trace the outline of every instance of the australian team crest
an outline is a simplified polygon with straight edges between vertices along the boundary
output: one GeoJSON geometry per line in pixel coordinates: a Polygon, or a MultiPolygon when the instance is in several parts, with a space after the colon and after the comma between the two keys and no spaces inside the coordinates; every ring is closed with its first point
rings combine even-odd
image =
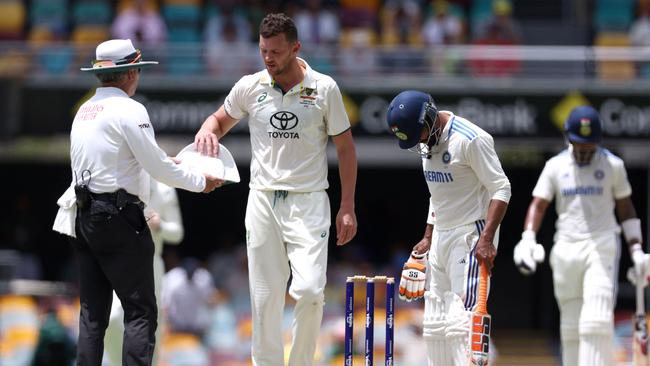
{"type": "Polygon", "coordinates": [[[317,92],[315,88],[302,88],[300,92],[299,99],[300,97],[300,104],[302,104],[306,106],[310,105],[314,105],[315,103],[317,92]]]}

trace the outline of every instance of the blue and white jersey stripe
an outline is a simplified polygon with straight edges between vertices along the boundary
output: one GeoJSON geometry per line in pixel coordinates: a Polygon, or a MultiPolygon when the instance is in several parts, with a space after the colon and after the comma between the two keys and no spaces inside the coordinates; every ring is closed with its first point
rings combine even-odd
{"type": "Polygon", "coordinates": [[[467,138],[467,139],[471,141],[477,137],[477,132],[469,125],[459,118],[454,117],[451,122],[451,126],[449,132],[450,136],[454,132],[456,132],[467,138]]]}
{"type": "MultiPolygon", "coordinates": [[[[479,264],[475,256],[476,246],[476,242],[469,254],[465,294],[466,294],[464,305],[466,310],[472,310],[476,303],[477,299],[477,291],[479,279],[479,264]]],[[[479,238],[485,226],[485,220],[482,219],[475,221],[475,223],[478,236],[479,238]]]]}

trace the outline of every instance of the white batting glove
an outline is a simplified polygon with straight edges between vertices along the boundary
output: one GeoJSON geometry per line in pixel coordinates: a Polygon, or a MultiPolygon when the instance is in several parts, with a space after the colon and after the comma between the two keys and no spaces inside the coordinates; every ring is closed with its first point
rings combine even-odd
{"type": "Polygon", "coordinates": [[[527,230],[522,233],[522,239],[517,244],[514,249],[513,259],[516,266],[522,274],[527,275],[535,273],[537,264],[543,262],[545,258],[545,251],[543,246],[537,243],[535,231],[527,230]]]}
{"type": "Polygon", "coordinates": [[[644,266],[645,263],[644,258],[645,255],[642,248],[640,243],[634,243],[630,248],[630,254],[633,264],[636,275],[639,276],[643,274],[644,266]]]}
{"type": "Polygon", "coordinates": [[[417,254],[416,252],[412,252],[408,260],[404,265],[400,282],[399,291],[399,298],[409,302],[413,300],[416,300],[424,296],[426,275],[426,257],[427,253],[421,254],[417,254]]]}
{"type": "Polygon", "coordinates": [[[628,269],[627,273],[627,277],[630,282],[635,285],[637,284],[637,279],[641,279],[643,282],[642,284],[644,287],[650,285],[650,254],[643,254],[643,263],[641,267],[640,265],[640,270],[636,268],[636,265],[628,269]]]}

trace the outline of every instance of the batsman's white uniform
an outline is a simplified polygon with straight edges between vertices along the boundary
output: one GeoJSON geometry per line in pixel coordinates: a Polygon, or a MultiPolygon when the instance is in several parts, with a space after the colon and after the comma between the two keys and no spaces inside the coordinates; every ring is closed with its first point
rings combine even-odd
{"type": "Polygon", "coordinates": [[[245,218],[253,325],[252,356],[253,366],[275,366],[284,365],[282,327],[282,318],[287,282],[291,274],[289,293],[297,302],[294,312],[292,348],[288,365],[312,365],[323,311],[330,215],[329,199],[325,191],[328,187],[326,147],[329,136],[336,136],[348,130],[350,126],[338,87],[333,79],[311,69],[303,59],[297,59],[307,70],[302,82],[283,94],[266,70],[244,77],[237,82],[225,100],[224,109],[232,118],[241,119],[248,116],[252,151],[250,190],[245,218]]]}
{"type": "MultiPolygon", "coordinates": [[[[470,314],[476,304],[479,274],[479,265],[473,253],[484,225],[490,200],[495,199],[508,202],[511,195],[509,180],[504,173],[495,150],[492,136],[469,121],[446,111],[440,111],[451,115],[442,132],[436,152],[423,159],[424,176],[430,191],[430,205],[427,223],[434,225],[429,256],[429,289],[425,294],[425,309],[423,332],[427,345],[429,365],[441,366],[466,365],[470,314]]],[[[498,245],[498,229],[494,239],[494,245],[498,245]]]]}
{"type": "MultiPolygon", "coordinates": [[[[184,233],[181,214],[175,189],[152,179],[150,184],[151,190],[149,203],[145,209],[145,217],[151,216],[151,211],[156,212],[160,218],[160,230],[151,230],[154,246],[154,278],[155,292],[158,309],[158,326],[156,332],[156,344],[152,364],[156,366],[159,352],[162,330],[165,326],[161,303],[162,284],[165,271],[162,257],[163,243],[178,244],[182,241],[184,233]]],[[[109,324],[106,330],[105,339],[105,350],[111,366],[118,366],[122,364],[122,347],[124,327],[123,322],[123,309],[120,301],[114,291],[109,324]]]]}
{"type": "Polygon", "coordinates": [[[550,264],[553,270],[554,290],[561,314],[561,335],[564,365],[597,366],[613,365],[613,313],[620,246],[620,230],[614,214],[615,200],[630,196],[632,192],[627,176],[623,161],[605,149],[599,148],[590,164],[582,166],[576,165],[569,148],[549,160],[546,164],[533,191],[533,196],[550,202],[555,198],[555,207],[558,215],[554,244],[550,256],[550,264]]]}

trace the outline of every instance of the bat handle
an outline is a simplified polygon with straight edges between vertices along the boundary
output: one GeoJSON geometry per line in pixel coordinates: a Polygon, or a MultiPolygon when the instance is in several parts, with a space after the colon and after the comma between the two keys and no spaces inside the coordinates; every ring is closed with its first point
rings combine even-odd
{"type": "Polygon", "coordinates": [[[636,289],[636,313],[639,314],[645,314],[645,303],[644,298],[645,294],[644,291],[644,287],[640,280],[637,280],[636,289]]]}
{"type": "Polygon", "coordinates": [[[481,263],[480,270],[479,283],[477,305],[475,313],[483,315],[487,313],[487,299],[488,287],[489,273],[486,265],[481,263]]]}

